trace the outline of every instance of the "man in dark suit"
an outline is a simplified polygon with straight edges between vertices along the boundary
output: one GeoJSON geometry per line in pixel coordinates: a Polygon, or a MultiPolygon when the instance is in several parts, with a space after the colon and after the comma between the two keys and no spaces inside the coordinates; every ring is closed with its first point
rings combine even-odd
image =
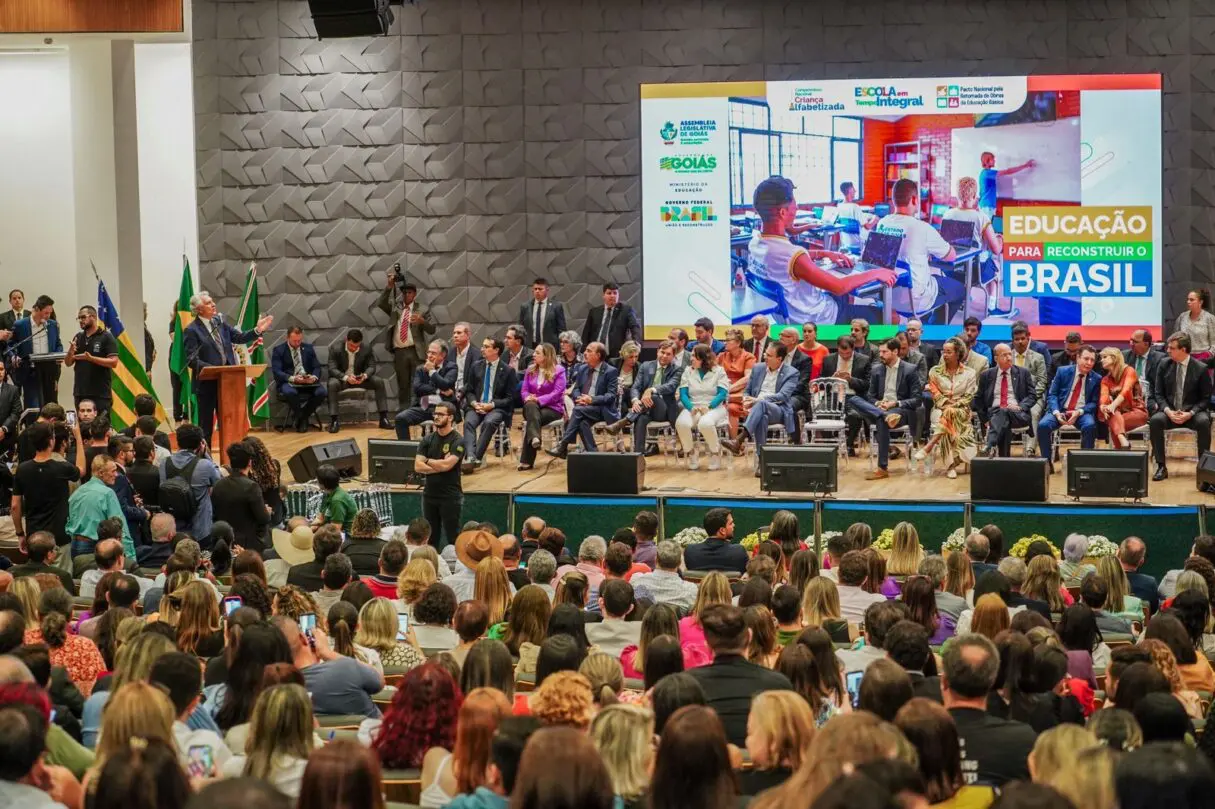
{"type": "Polygon", "coordinates": [[[212,485],[211,496],[214,521],[226,521],[233,529],[235,544],[263,555],[269,543],[270,510],[265,503],[260,485],[248,477],[248,471],[252,458],[247,446],[241,442],[233,442],[227,449],[231,474],[212,485]]]}
{"type": "Polygon", "coordinates": [[[619,286],[613,282],[603,284],[603,305],[591,308],[582,332],[582,339],[584,346],[596,341],[603,344],[608,358],[619,356],[620,347],[629,339],[640,342],[642,338],[642,331],[640,323],[632,307],[627,304],[620,304],[619,286]]]}
{"type": "Polygon", "coordinates": [[[11,337],[11,332],[16,321],[30,317],[30,312],[24,309],[24,295],[21,289],[12,289],[9,295],[10,310],[0,313],[0,359],[3,354],[11,337]]]}
{"type": "Polygon", "coordinates": [[[568,446],[581,436],[585,451],[595,451],[596,447],[592,427],[597,422],[614,422],[618,417],[618,392],[617,387],[618,370],[607,362],[607,353],[604,344],[594,341],[587,345],[584,351],[585,362],[575,368],[571,385],[571,393],[575,406],[569,422],[556,450],[549,453],[564,459],[568,452],[568,446]]]}
{"type": "Polygon", "coordinates": [[[1072,331],[1067,333],[1063,350],[1053,353],[1048,364],[1048,370],[1047,385],[1049,386],[1060,369],[1075,364],[1083,341],[1081,334],[1077,331],[1072,331]]]}
{"type": "Polygon", "coordinates": [[[525,337],[529,346],[533,349],[541,343],[547,343],[556,348],[559,342],[559,335],[567,329],[565,315],[562,303],[549,299],[549,285],[546,279],[539,277],[532,282],[532,300],[520,306],[518,322],[525,327],[525,337]]]}
{"type": "Polygon", "coordinates": [[[398,440],[411,440],[411,427],[432,419],[435,405],[440,401],[445,401],[454,406],[455,398],[455,383],[457,372],[455,364],[448,359],[448,347],[442,340],[431,341],[427,349],[425,363],[416,370],[412,381],[414,400],[410,407],[398,413],[394,420],[398,440]]]}
{"type": "Polygon", "coordinates": [[[924,357],[927,369],[930,370],[940,362],[940,348],[922,341],[923,323],[919,320],[914,318],[906,321],[905,330],[907,337],[909,351],[917,351],[924,357]]]}
{"type": "Polygon", "coordinates": [[[504,362],[516,372],[517,383],[512,402],[515,408],[522,408],[521,387],[523,378],[532,361],[534,351],[527,347],[527,331],[523,326],[516,324],[507,328],[505,332],[505,350],[502,356],[504,362]]]}
{"type": "Polygon", "coordinates": [[[13,377],[15,384],[21,387],[25,408],[39,408],[45,404],[57,401],[56,382],[58,378],[58,365],[52,362],[35,363],[30,359],[35,354],[63,352],[58,322],[52,318],[54,302],[48,295],[41,295],[35,302],[31,316],[15,321],[8,343],[11,351],[15,352],[13,377]]]}
{"type": "Polygon", "coordinates": [[[378,376],[374,353],[370,345],[364,344],[362,330],[352,329],[347,333],[343,346],[339,349],[331,349],[329,357],[329,373],[327,381],[328,408],[331,420],[329,433],[337,433],[340,428],[338,400],[342,390],[354,388],[373,391],[379,416],[379,428],[391,430],[392,426],[388,419],[386,387],[384,380],[378,376]]]}
{"type": "Polygon", "coordinates": [[[773,342],[770,337],[770,322],[766,315],[758,314],[751,319],[750,325],[752,337],[743,342],[743,348],[754,356],[758,364],[763,362],[767,346],[773,342]]]}
{"type": "Polygon", "coordinates": [[[1145,391],[1146,405],[1150,413],[1155,411],[1155,401],[1151,394],[1151,387],[1162,365],[1168,361],[1168,355],[1153,348],[1150,332],[1139,328],[1131,333],[1129,349],[1122,350],[1125,363],[1134,369],[1145,391]]]}
{"type": "Polygon", "coordinates": [[[864,397],[868,393],[871,369],[871,363],[868,356],[855,352],[853,338],[849,335],[841,335],[837,341],[837,352],[829,355],[824,359],[821,376],[843,379],[847,384],[849,389],[845,400],[845,408],[847,427],[847,447],[850,456],[855,456],[855,443],[863,421],[849,405],[855,397],[864,397]]]}
{"type": "Polygon", "coordinates": [[[1149,419],[1150,437],[1156,464],[1153,480],[1160,481],[1168,477],[1165,454],[1164,433],[1169,430],[1182,428],[1194,430],[1197,434],[1197,446],[1199,454],[1210,448],[1211,426],[1209,410],[1212,391],[1211,379],[1204,364],[1190,357],[1191,343],[1189,335],[1183,332],[1176,332],[1168,338],[1167,347],[1169,360],[1161,365],[1151,386],[1151,394],[1156,404],[1156,411],[1149,419]]]}
{"type": "Polygon", "coordinates": [[[1099,400],[1099,378],[1094,369],[1096,352],[1092,346],[1083,345],[1076,352],[1074,364],[1066,364],[1060,367],[1049,387],[1047,395],[1046,413],[1038,423],[1036,434],[1039,444],[1040,457],[1047,459],[1050,472],[1054,473],[1052,450],[1052,438],[1055,431],[1064,424],[1078,428],[1081,433],[1081,448],[1090,450],[1095,446],[1097,426],[1096,411],[1099,400]]]}
{"type": "Polygon", "coordinates": [[[482,361],[479,350],[472,347],[471,334],[471,325],[467,322],[462,321],[456,323],[453,328],[449,357],[457,369],[457,375],[455,387],[455,402],[458,411],[462,411],[464,407],[466,388],[475,365],[482,361]]]}
{"type": "Polygon", "coordinates": [[[213,431],[218,399],[218,383],[214,380],[203,381],[199,377],[203,369],[214,366],[233,365],[237,363],[233,345],[250,343],[261,338],[273,321],[273,315],[266,315],[260,318],[252,331],[241,331],[233,327],[219,314],[211,296],[205,292],[199,292],[191,298],[190,304],[194,319],[185,330],[184,337],[185,356],[190,363],[198,409],[198,425],[201,429],[205,440],[209,440],[213,431]]]}
{"type": "MultiPolygon", "coordinates": [[[[796,431],[797,419],[793,404],[799,382],[799,374],[795,367],[783,364],[788,350],[782,342],[769,345],[765,353],[765,363],[754,365],[741,402],[746,411],[745,421],[740,426],[737,440],[723,440],[723,446],[736,455],[742,455],[747,439],[753,440],[759,448],[767,442],[769,424],[775,423],[783,425],[788,435],[792,435],[796,431]]],[[[755,474],[759,476],[760,471],[757,463],[755,474]]]]}
{"type": "Polygon", "coordinates": [[[1129,583],[1132,593],[1144,603],[1149,605],[1150,613],[1154,615],[1158,610],[1160,597],[1156,579],[1150,575],[1139,572],[1146,559],[1146,545],[1142,539],[1136,536],[1128,536],[1120,543],[1117,557],[1129,583]]]}
{"type": "Polygon", "coordinates": [[[6,368],[0,360],[0,454],[15,444],[19,417],[23,411],[21,392],[17,386],[8,382],[6,368]]]}
{"type": "Polygon", "coordinates": [[[634,452],[645,445],[645,455],[650,456],[658,453],[657,445],[647,445],[646,438],[648,425],[654,422],[674,423],[677,413],[675,396],[681,380],[681,372],[674,366],[673,361],[676,346],[673,340],[664,340],[659,346],[656,360],[644,362],[639,366],[632,389],[632,405],[622,418],[607,427],[607,431],[612,435],[616,435],[629,424],[633,424],[633,444],[634,452]]]}
{"type": "Polygon", "coordinates": [[[993,352],[996,365],[980,374],[977,393],[973,400],[973,407],[981,422],[989,425],[985,446],[982,452],[988,457],[1010,457],[1012,429],[1030,426],[1031,420],[1031,409],[1036,399],[1036,392],[1032,377],[1028,370],[1014,365],[1012,349],[1005,343],[996,344],[993,352]]]}
{"type": "MultiPolygon", "coordinates": [[[[780,331],[779,342],[787,349],[783,364],[794,369],[798,374],[795,389],[790,401],[795,421],[797,412],[805,412],[809,418],[810,401],[809,394],[809,385],[813,371],[813,359],[797,349],[800,339],[798,331],[792,327],[785,327],[780,331]]],[[[800,443],[801,437],[795,427],[790,436],[796,443],[800,443]]]]}
{"type": "Polygon", "coordinates": [[[124,469],[133,489],[140,497],[145,507],[158,507],[158,497],[160,481],[159,467],[156,463],[155,443],[149,436],[139,436],[133,440],[134,461],[124,469]]]}
{"type": "Polygon", "coordinates": [[[109,486],[115,492],[132,540],[137,546],[146,543],[150,538],[148,523],[151,515],[144,507],[136,502],[136,491],[132,482],[127,473],[127,469],[134,461],[133,440],[121,434],[113,434],[109,437],[105,451],[115,462],[118,468],[114,483],[109,486]]]}
{"type": "Polygon", "coordinates": [[[386,332],[386,347],[392,356],[398,387],[398,406],[403,410],[413,402],[412,384],[418,366],[426,361],[427,342],[437,329],[431,312],[416,301],[417,289],[412,283],[405,283],[398,266],[388,273],[387,282],[377,301],[377,307],[392,318],[392,322],[386,332]]]}
{"type": "Polygon", "coordinates": [[[857,416],[868,423],[876,425],[878,449],[878,468],[867,474],[867,479],[874,480],[888,478],[890,430],[913,422],[915,412],[922,403],[922,388],[916,367],[899,359],[899,340],[892,339],[884,342],[878,352],[880,362],[871,374],[868,395],[863,398],[859,396],[851,398],[849,405],[857,416]]]}
{"type": "Polygon", "coordinates": [[[304,342],[302,327],[292,326],[288,329],[286,342],[275,347],[271,356],[271,368],[279,396],[287,405],[296,430],[301,433],[307,432],[310,418],[325,398],[325,389],[320,383],[322,369],[313,345],[304,342]]]}
{"type": "Polygon", "coordinates": [[[496,338],[488,337],[483,340],[481,348],[482,361],[475,365],[465,387],[464,437],[465,451],[462,471],[466,474],[474,472],[483,462],[484,456],[499,425],[510,422],[513,410],[513,401],[518,385],[517,373],[502,358],[504,342],[496,338]]]}
{"type": "Polygon", "coordinates": [[[148,394],[140,394],[135,397],[133,404],[135,423],[122,430],[122,434],[133,439],[145,434],[152,438],[155,444],[171,452],[172,450],[167,433],[159,430],[160,423],[156,416],[158,403],[154,397],[148,394]]]}

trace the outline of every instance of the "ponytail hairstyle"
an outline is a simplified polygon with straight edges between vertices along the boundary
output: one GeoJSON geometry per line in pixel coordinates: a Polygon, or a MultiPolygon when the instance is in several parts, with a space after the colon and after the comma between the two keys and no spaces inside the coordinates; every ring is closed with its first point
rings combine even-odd
{"type": "Polygon", "coordinates": [[[327,615],[328,632],[331,646],[336,653],[346,657],[356,658],[356,652],[354,644],[354,636],[358,623],[358,610],[349,602],[337,601],[327,615]]]}
{"type": "Polygon", "coordinates": [[[620,661],[616,658],[604,653],[596,652],[586,657],[578,670],[590,683],[593,700],[598,707],[602,708],[618,703],[619,694],[624,690],[624,680],[623,671],[620,661]]]}
{"type": "Polygon", "coordinates": [[[193,573],[186,571],[175,571],[167,577],[158,609],[160,621],[176,628],[178,614],[181,608],[181,590],[191,582],[195,580],[193,573]]]}
{"type": "Polygon", "coordinates": [[[39,600],[40,627],[44,642],[53,650],[63,647],[67,634],[67,625],[71,618],[73,603],[71,595],[62,587],[54,587],[42,593],[39,600]]]}

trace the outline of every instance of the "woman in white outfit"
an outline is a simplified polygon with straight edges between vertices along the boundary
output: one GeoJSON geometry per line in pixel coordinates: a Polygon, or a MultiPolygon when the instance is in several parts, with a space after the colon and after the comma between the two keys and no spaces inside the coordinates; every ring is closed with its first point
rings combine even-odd
{"type": "Polygon", "coordinates": [[[682,449],[690,458],[689,469],[699,469],[699,461],[693,449],[693,428],[698,429],[704,440],[710,456],[709,467],[712,471],[720,468],[720,444],[717,427],[728,422],[728,412],[725,404],[728,396],[729,382],[725,373],[716,363],[711,347],[699,343],[693,350],[690,366],[684,371],[678,392],[682,408],[675,425],[682,449]]]}

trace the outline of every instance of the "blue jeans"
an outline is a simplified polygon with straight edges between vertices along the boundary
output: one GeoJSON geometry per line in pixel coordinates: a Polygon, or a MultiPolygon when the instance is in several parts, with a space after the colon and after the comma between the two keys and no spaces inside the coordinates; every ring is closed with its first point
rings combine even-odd
{"type": "Polygon", "coordinates": [[[759,400],[754,403],[745,420],[744,425],[751,438],[757,446],[763,446],[766,441],[769,424],[775,422],[785,426],[788,413],[788,405],[783,405],[767,400],[759,400]]]}
{"type": "Polygon", "coordinates": [[[854,396],[849,400],[849,404],[857,415],[868,423],[875,425],[878,448],[878,466],[884,470],[888,468],[890,436],[890,428],[886,422],[886,417],[890,415],[896,415],[900,418],[895,427],[911,424],[915,410],[898,407],[883,410],[867,400],[858,396],[854,396]]]}
{"type": "MultiPolygon", "coordinates": [[[[1036,435],[1039,443],[1039,452],[1041,457],[1053,462],[1053,458],[1051,453],[1053,433],[1060,428],[1060,423],[1053,413],[1048,413],[1039,421],[1036,435]]],[[[1081,432],[1081,448],[1086,449],[1095,448],[1097,429],[1097,421],[1093,415],[1085,413],[1080,416],[1075,425],[1081,432]]]]}
{"type": "Polygon", "coordinates": [[[80,555],[91,555],[95,554],[95,549],[96,543],[93,541],[82,541],[74,539],[71,542],[71,555],[73,559],[80,555]]]}

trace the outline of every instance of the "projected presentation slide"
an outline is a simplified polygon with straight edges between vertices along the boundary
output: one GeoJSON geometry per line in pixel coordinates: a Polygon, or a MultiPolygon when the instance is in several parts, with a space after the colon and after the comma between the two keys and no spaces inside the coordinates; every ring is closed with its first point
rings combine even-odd
{"type": "Polygon", "coordinates": [[[760,313],[776,324],[832,326],[859,317],[889,327],[914,317],[926,323],[925,335],[935,340],[957,333],[968,315],[984,320],[984,337],[1002,338],[1017,319],[1031,323],[1035,338],[1056,339],[1081,326],[1087,340],[1122,339],[1133,325],[1158,333],[1161,314],[1162,145],[1160,75],[1150,74],[642,85],[643,292],[647,339],[657,339],[704,316],[719,324],[744,324],[760,313]]]}

